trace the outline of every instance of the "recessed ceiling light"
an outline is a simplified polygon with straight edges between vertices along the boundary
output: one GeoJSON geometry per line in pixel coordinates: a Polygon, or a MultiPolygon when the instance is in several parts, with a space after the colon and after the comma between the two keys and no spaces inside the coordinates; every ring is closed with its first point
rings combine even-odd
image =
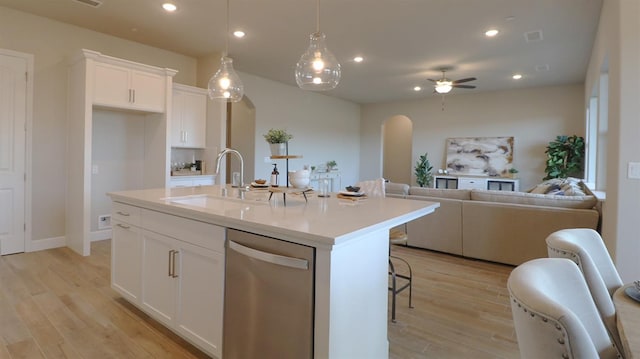
{"type": "Polygon", "coordinates": [[[175,4],[167,2],[162,5],[163,9],[168,12],[173,12],[177,10],[177,6],[175,4]]]}
{"type": "Polygon", "coordinates": [[[422,88],[420,86],[416,86],[412,89],[417,92],[422,90],[422,88]]]}
{"type": "Polygon", "coordinates": [[[237,30],[233,32],[233,35],[238,38],[242,38],[246,35],[244,31],[238,30],[237,30]]]}
{"type": "Polygon", "coordinates": [[[523,76],[520,74],[515,74],[511,77],[515,80],[518,80],[522,78],[523,76]]]}
{"type": "Polygon", "coordinates": [[[363,61],[365,59],[361,56],[357,56],[353,58],[353,61],[357,63],[359,63],[363,61]]]}
{"type": "Polygon", "coordinates": [[[485,35],[488,37],[492,37],[496,36],[499,32],[499,30],[495,29],[490,29],[485,32],[485,35]]]}

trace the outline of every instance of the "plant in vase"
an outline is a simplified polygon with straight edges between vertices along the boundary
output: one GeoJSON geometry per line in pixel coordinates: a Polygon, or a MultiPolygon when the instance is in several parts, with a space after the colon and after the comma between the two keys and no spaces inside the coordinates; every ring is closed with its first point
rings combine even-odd
{"type": "Polygon", "coordinates": [[[262,136],[265,138],[266,142],[270,144],[271,152],[273,156],[279,156],[286,155],[286,150],[287,142],[293,138],[293,136],[282,129],[272,129],[262,136]]]}
{"type": "Polygon", "coordinates": [[[513,167],[508,170],[509,177],[514,179],[517,178],[517,173],[519,172],[515,167],[514,169],[513,167]]]}
{"type": "Polygon", "coordinates": [[[328,172],[333,170],[336,169],[337,165],[336,161],[332,160],[326,163],[327,171],[328,172]]]}
{"type": "Polygon", "coordinates": [[[414,170],[415,170],[414,175],[415,173],[417,184],[421,187],[430,187],[433,179],[432,169],[433,169],[427,157],[429,153],[425,153],[425,155],[421,155],[416,163],[414,170]]]}

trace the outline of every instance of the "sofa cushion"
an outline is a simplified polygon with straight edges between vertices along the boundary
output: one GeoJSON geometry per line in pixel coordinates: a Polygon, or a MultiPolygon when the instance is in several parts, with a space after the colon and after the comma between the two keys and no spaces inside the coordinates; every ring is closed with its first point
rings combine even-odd
{"type": "Polygon", "coordinates": [[[386,182],[385,185],[385,190],[386,194],[397,195],[405,196],[408,195],[410,186],[408,184],[400,183],[386,182]]]}
{"type": "Polygon", "coordinates": [[[580,209],[591,209],[597,204],[597,200],[595,196],[591,195],[577,196],[555,195],[548,195],[536,193],[488,190],[474,190],[471,191],[471,199],[478,201],[509,203],[553,207],[580,209]]]}
{"type": "Polygon", "coordinates": [[[467,200],[471,199],[471,190],[459,189],[439,189],[413,186],[409,188],[409,195],[418,196],[423,196],[441,198],[445,198],[463,200],[467,200]]]}
{"type": "Polygon", "coordinates": [[[528,190],[527,192],[537,194],[565,195],[568,196],[577,196],[594,195],[585,184],[579,179],[570,177],[568,178],[556,178],[547,180],[528,190]]]}

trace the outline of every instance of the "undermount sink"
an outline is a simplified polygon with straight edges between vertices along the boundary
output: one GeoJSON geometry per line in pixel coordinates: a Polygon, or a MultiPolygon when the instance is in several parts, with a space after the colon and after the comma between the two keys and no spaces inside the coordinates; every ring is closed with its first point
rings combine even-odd
{"type": "Polygon", "coordinates": [[[229,196],[219,196],[208,194],[192,195],[173,197],[167,197],[162,199],[171,203],[210,209],[215,210],[222,211],[245,210],[249,209],[251,205],[264,205],[269,203],[267,197],[262,193],[258,193],[246,192],[244,198],[238,198],[233,196],[237,194],[235,190],[229,192],[229,196]]]}

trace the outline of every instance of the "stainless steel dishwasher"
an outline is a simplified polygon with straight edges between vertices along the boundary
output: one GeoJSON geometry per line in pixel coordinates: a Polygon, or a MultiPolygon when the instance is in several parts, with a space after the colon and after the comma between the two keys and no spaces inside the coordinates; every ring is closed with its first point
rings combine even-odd
{"type": "Polygon", "coordinates": [[[223,345],[223,359],[284,358],[300,359],[313,357],[314,273],[314,248],[241,231],[229,229],[227,235],[224,310],[223,345]]]}

